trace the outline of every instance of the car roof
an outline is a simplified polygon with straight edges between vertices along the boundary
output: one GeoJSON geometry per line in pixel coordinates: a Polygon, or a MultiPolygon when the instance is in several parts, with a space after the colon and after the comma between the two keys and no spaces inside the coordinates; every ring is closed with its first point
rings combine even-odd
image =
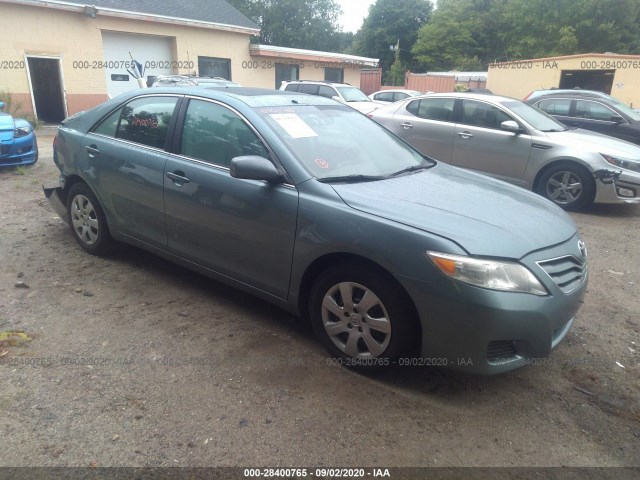
{"type": "Polygon", "coordinates": [[[295,84],[314,84],[334,86],[339,86],[352,87],[354,86],[349,84],[343,83],[326,81],[316,80],[294,80],[292,81],[286,82],[286,85],[295,84]]]}
{"type": "MultiPolygon", "coordinates": [[[[233,99],[241,102],[252,108],[264,106],[290,106],[293,104],[316,105],[336,105],[336,102],[328,98],[294,92],[281,91],[272,89],[244,87],[211,88],[183,87],[160,87],[158,88],[148,89],[150,94],[154,95],[169,94],[173,95],[180,94],[195,96],[217,100],[233,99]]],[[[139,95],[143,95],[148,92],[143,89],[130,92],[129,99],[139,95]]]]}
{"type": "Polygon", "coordinates": [[[385,90],[381,90],[371,93],[373,94],[384,93],[388,92],[393,93],[397,92],[404,93],[417,93],[419,94],[423,93],[417,90],[407,89],[387,89],[385,90]]]}
{"type": "Polygon", "coordinates": [[[506,101],[520,101],[520,100],[510,97],[496,95],[492,94],[480,93],[456,92],[449,92],[447,93],[438,93],[424,94],[417,97],[412,97],[406,100],[412,100],[426,98],[431,99],[433,98],[444,97],[465,98],[479,100],[489,100],[498,103],[506,101]]]}
{"type": "Polygon", "coordinates": [[[603,93],[599,92],[592,92],[570,91],[548,91],[550,92],[540,93],[532,98],[536,99],[544,97],[582,97],[597,98],[607,100],[609,99],[609,96],[603,93]]]}

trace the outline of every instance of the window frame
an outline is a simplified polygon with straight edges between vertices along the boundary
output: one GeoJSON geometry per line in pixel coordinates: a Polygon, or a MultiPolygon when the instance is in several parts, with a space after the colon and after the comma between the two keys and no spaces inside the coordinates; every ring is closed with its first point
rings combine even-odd
{"type": "Polygon", "coordinates": [[[150,149],[156,151],[163,151],[168,152],[174,140],[176,123],[183,103],[184,95],[176,94],[156,94],[150,93],[132,97],[121,103],[104,115],[97,121],[93,125],[87,133],[109,139],[143,148],[150,149]],[[120,127],[122,111],[129,103],[144,98],[176,98],[176,103],[170,120],[167,127],[167,135],[165,139],[165,143],[163,148],[148,145],[136,142],[123,138],[117,136],[120,127]],[[116,129],[114,137],[103,133],[97,133],[96,129],[104,123],[115,111],[120,111],[120,116],[116,125],[116,129]]]}
{"type": "Polygon", "coordinates": [[[477,124],[472,124],[464,122],[464,110],[466,102],[473,102],[477,103],[486,107],[492,108],[500,112],[508,117],[507,120],[503,120],[500,124],[506,121],[514,121],[520,125],[520,122],[511,114],[504,109],[497,105],[477,99],[473,98],[462,98],[460,105],[460,112],[458,124],[463,125],[467,127],[472,127],[495,131],[504,131],[499,127],[490,127],[485,125],[477,124]]]}
{"type": "Polygon", "coordinates": [[[212,103],[227,109],[239,117],[257,137],[265,148],[268,153],[267,159],[273,163],[278,172],[282,174],[284,179],[282,184],[291,187],[295,187],[293,182],[290,176],[273,150],[264,137],[246,117],[246,116],[233,107],[221,101],[209,98],[200,97],[193,95],[186,95],[183,100],[176,119],[176,123],[174,127],[174,133],[171,146],[169,150],[169,154],[184,160],[209,167],[213,169],[229,172],[230,168],[181,154],[182,133],[188,107],[191,100],[195,100],[212,103]]]}
{"type": "Polygon", "coordinates": [[[581,120],[587,120],[597,122],[607,122],[611,123],[610,117],[614,116],[618,116],[624,118],[621,114],[615,111],[614,109],[607,105],[594,99],[586,98],[581,98],[579,99],[575,99],[574,113],[573,118],[581,120]],[[583,102],[597,105],[604,108],[608,110],[611,114],[608,119],[593,118],[581,117],[577,116],[578,108],[578,102],[583,102]]]}
{"type": "Polygon", "coordinates": [[[544,98],[537,102],[535,106],[549,115],[557,116],[570,117],[575,117],[572,113],[574,109],[572,104],[574,99],[566,98],[544,98]],[[562,113],[551,113],[544,109],[539,106],[544,102],[564,102],[564,101],[568,102],[568,109],[566,114],[562,113]]]}

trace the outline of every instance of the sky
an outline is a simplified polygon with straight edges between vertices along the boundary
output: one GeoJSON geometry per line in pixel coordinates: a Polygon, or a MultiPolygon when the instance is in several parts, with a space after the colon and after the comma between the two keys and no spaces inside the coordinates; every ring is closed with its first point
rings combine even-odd
{"type": "Polygon", "coordinates": [[[343,10],[343,14],[340,20],[340,23],[344,31],[350,31],[355,33],[361,27],[363,20],[368,14],[369,6],[375,2],[375,0],[337,0],[337,2],[343,10]]]}

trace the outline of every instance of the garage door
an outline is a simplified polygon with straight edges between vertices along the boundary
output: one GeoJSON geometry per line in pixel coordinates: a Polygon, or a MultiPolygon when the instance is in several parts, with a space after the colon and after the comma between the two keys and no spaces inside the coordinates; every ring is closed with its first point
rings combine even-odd
{"type": "Polygon", "coordinates": [[[102,31],[102,36],[105,65],[110,68],[105,68],[108,94],[113,97],[121,93],[139,88],[137,80],[128,73],[124,62],[130,62],[129,51],[137,61],[146,66],[145,77],[171,74],[172,50],[171,38],[165,37],[102,31]]]}

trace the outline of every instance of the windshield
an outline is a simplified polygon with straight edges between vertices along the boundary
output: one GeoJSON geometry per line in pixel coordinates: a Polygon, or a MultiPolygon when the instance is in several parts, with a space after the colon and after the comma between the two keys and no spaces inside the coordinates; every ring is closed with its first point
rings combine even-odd
{"type": "Polygon", "coordinates": [[[541,110],[519,101],[505,101],[501,104],[520,117],[532,127],[535,129],[545,132],[567,131],[567,127],[550,116],[541,110]]]}
{"type": "Polygon", "coordinates": [[[372,100],[368,97],[361,91],[357,88],[353,87],[335,87],[340,93],[346,102],[369,102],[372,100]]]}
{"type": "Polygon", "coordinates": [[[336,181],[369,181],[388,177],[404,170],[422,166],[429,167],[436,163],[427,159],[382,127],[365,116],[347,106],[326,106],[308,106],[256,108],[257,112],[273,129],[303,166],[319,180],[336,181]]]}

